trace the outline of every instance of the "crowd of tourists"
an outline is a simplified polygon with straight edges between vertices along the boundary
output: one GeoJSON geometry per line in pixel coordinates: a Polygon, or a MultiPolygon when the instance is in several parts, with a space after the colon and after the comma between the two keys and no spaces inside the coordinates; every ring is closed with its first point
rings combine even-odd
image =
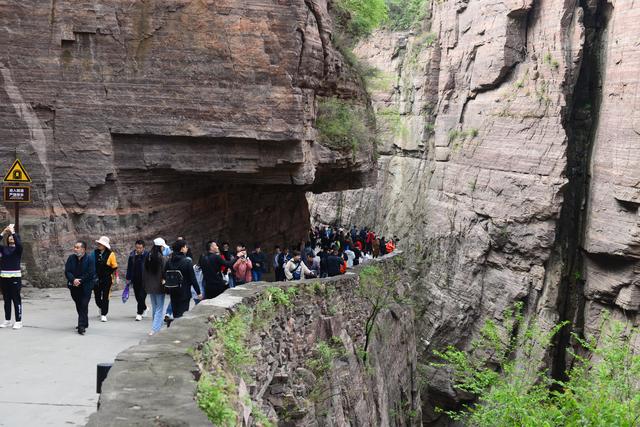
{"type": "MultiPolygon", "coordinates": [[[[166,324],[168,328],[174,319],[180,318],[188,310],[192,299],[197,304],[204,299],[215,298],[227,289],[253,282],[262,281],[264,273],[273,272],[275,281],[303,280],[308,278],[337,276],[366,260],[393,252],[398,239],[380,237],[367,228],[358,229],[355,225],[350,228],[318,226],[309,231],[308,239],[292,247],[275,246],[273,254],[267,255],[257,243],[250,253],[244,244],[238,244],[233,251],[228,242],[207,241],[199,259],[195,263],[191,249],[186,240],[180,235],[170,247],[162,237],[155,238],[149,248],[143,240],[137,240],[127,259],[125,286],[122,295],[123,302],[127,301],[131,288],[136,300],[136,321],[140,321],[149,311],[146,303],[148,295],[151,305],[152,326],[149,335],[155,335],[166,324]],[[170,301],[165,311],[165,299],[168,294],[170,301]]],[[[88,311],[92,293],[100,321],[107,323],[112,286],[118,281],[119,266],[108,236],[101,236],[95,243],[95,250],[89,251],[86,242],[78,240],[65,264],[65,279],[78,314],[77,333],[84,335],[89,325],[88,311]]],[[[13,304],[15,316],[14,329],[22,328],[21,277],[20,263],[23,249],[20,237],[11,224],[3,230],[0,248],[0,279],[4,303],[5,319],[0,328],[11,327],[11,309],[13,304]]]]}

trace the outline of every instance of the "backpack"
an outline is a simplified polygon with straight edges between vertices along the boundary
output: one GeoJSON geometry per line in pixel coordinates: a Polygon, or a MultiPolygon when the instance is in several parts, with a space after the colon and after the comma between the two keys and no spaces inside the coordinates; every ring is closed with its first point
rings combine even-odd
{"type": "Polygon", "coordinates": [[[179,288],[182,286],[184,278],[182,272],[174,269],[175,270],[167,270],[165,274],[165,280],[164,287],[168,289],[172,289],[179,288]]]}
{"type": "Polygon", "coordinates": [[[347,269],[347,262],[345,261],[344,260],[340,266],[340,273],[342,274],[346,273],[347,269]]]}

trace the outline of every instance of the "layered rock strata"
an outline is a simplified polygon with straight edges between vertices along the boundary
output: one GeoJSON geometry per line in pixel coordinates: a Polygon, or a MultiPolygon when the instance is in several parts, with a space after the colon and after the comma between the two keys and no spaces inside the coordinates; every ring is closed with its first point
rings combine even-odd
{"type": "MultiPolygon", "coordinates": [[[[23,212],[23,234],[29,244],[25,259],[32,279],[36,284],[56,283],[64,256],[76,238],[91,240],[102,233],[111,236],[118,252],[124,252],[137,237],[151,238],[159,234],[171,241],[180,234],[195,242],[208,238],[271,242],[293,241],[306,234],[308,218],[304,191],[355,188],[367,181],[372,165],[371,148],[363,147],[355,154],[330,150],[317,143],[314,123],[318,96],[335,96],[367,103],[358,78],[345,64],[331,42],[332,24],[325,1],[272,2],[268,1],[157,1],[109,0],[81,3],[62,0],[52,2],[30,1],[22,2],[0,1],[0,165],[8,166],[17,155],[34,178],[34,203],[23,212]],[[344,178],[337,182],[333,177],[338,170],[344,178]]],[[[10,212],[0,207],[0,215],[8,222],[10,212]]]]}

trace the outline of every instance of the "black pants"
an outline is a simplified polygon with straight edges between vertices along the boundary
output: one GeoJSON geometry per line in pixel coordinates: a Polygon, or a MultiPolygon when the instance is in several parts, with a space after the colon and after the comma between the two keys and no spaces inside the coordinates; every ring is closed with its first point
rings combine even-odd
{"type": "Polygon", "coordinates": [[[91,296],[91,292],[85,293],[83,287],[79,286],[77,287],[71,287],[70,290],[71,296],[76,305],[76,309],[78,314],[78,327],[87,329],[89,325],[88,320],[88,307],[91,296]]]}
{"type": "Polygon", "coordinates": [[[204,282],[204,299],[211,299],[216,297],[223,293],[227,288],[224,282],[220,281],[221,282],[215,282],[211,284],[204,282]]]}
{"type": "Polygon", "coordinates": [[[105,316],[108,314],[109,306],[109,301],[112,283],[110,281],[106,283],[100,283],[94,288],[94,292],[95,300],[97,306],[101,311],[101,315],[105,316]]]}
{"type": "Polygon", "coordinates": [[[180,290],[171,291],[170,296],[171,303],[173,314],[174,319],[182,317],[185,312],[189,310],[189,306],[191,298],[190,292],[188,295],[185,295],[184,291],[179,289],[180,290]]]}
{"type": "Polygon", "coordinates": [[[147,294],[142,283],[137,283],[133,282],[133,288],[135,296],[137,303],[137,314],[141,316],[147,308],[146,304],[146,300],[147,294]]]}
{"type": "Polygon", "coordinates": [[[13,303],[15,314],[15,320],[19,322],[22,318],[22,308],[20,290],[21,292],[21,278],[1,278],[0,281],[4,303],[5,320],[11,320],[11,304],[13,303]]]}
{"type": "Polygon", "coordinates": [[[275,270],[275,281],[284,281],[286,278],[284,272],[284,268],[282,267],[276,267],[275,270]]]}

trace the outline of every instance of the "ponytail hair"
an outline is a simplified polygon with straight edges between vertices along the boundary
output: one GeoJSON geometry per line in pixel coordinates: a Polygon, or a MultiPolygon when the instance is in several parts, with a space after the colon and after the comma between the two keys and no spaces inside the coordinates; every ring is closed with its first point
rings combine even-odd
{"type": "Polygon", "coordinates": [[[144,266],[146,270],[154,273],[158,273],[160,269],[161,265],[162,255],[162,247],[160,246],[154,245],[149,254],[145,260],[144,266]]]}

